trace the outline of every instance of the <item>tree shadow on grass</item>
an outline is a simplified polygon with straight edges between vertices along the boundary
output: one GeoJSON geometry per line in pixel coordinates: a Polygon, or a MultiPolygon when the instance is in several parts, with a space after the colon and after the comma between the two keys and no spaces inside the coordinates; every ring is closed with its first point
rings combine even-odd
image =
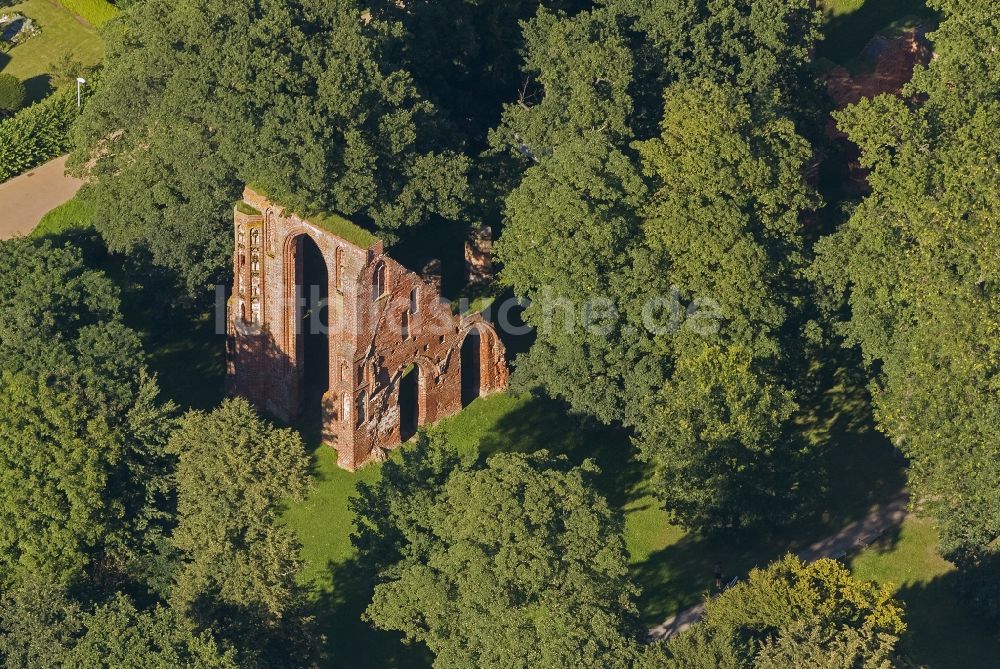
{"type": "MultiPolygon", "coordinates": [[[[815,487],[801,490],[802,510],[795,522],[774,532],[770,539],[792,550],[797,550],[835,534],[850,524],[865,518],[868,514],[899,499],[906,484],[906,460],[876,428],[866,378],[855,351],[841,351],[839,358],[819,373],[815,391],[802,397],[801,405],[810,409],[801,413],[796,419],[797,437],[811,448],[815,457],[814,466],[819,475],[814,481],[815,487]]],[[[894,546],[899,536],[898,527],[893,527],[881,539],[888,546],[894,546]]]]}
{"type": "Polygon", "coordinates": [[[48,74],[41,74],[29,78],[23,81],[26,93],[25,98],[24,107],[42,100],[52,94],[55,90],[53,85],[51,76],[48,74]]]}
{"type": "MultiPolygon", "coordinates": [[[[720,566],[726,583],[735,577],[741,580],[754,568],[763,568],[790,552],[797,553],[826,535],[816,528],[789,527],[769,534],[723,536],[719,535],[708,536],[691,533],[643,561],[632,566],[632,579],[643,587],[638,603],[643,623],[649,626],[655,626],[670,617],[705,600],[707,596],[718,594],[715,588],[714,570],[716,565],[720,566]]],[[[888,529],[878,540],[885,550],[891,550],[899,542],[900,528],[896,526],[888,529]]],[[[852,545],[847,553],[860,550],[864,545],[852,545]]]]}
{"type": "Polygon", "coordinates": [[[900,590],[895,596],[905,604],[907,628],[899,648],[919,666],[929,669],[964,669],[979,668],[988,669],[1000,666],[1000,629],[975,614],[968,603],[960,598],[961,587],[959,571],[952,571],[925,583],[908,585],[900,590]]]}
{"type": "Polygon", "coordinates": [[[797,421],[799,436],[815,450],[817,469],[822,475],[815,489],[803,491],[804,513],[799,527],[814,527],[827,533],[834,532],[865,515],[875,507],[890,501],[900,494],[906,483],[906,460],[875,427],[871,406],[871,399],[858,363],[849,360],[831,371],[820,385],[820,390],[812,397],[805,398],[803,405],[815,408],[800,415],[797,421]]]}
{"type": "MultiPolygon", "coordinates": [[[[818,379],[811,396],[802,397],[802,406],[815,408],[798,416],[795,438],[805,441],[815,452],[815,474],[800,494],[802,508],[793,522],[762,527],[750,532],[726,532],[709,535],[686,533],[674,542],[632,566],[632,578],[644,589],[638,603],[644,623],[653,625],[701,601],[714,587],[715,565],[720,567],[726,580],[736,577],[743,578],[753,567],[763,567],[787,553],[801,550],[838,532],[848,525],[865,517],[869,512],[898,498],[905,484],[905,462],[886,439],[875,429],[870,407],[870,400],[861,375],[850,370],[857,368],[845,363],[818,379]]],[[[898,541],[899,530],[897,526],[886,532],[881,539],[889,548],[898,541]]]]}
{"type": "Polygon", "coordinates": [[[590,459],[600,468],[600,472],[594,479],[594,485],[608,501],[612,509],[623,511],[627,505],[642,497],[645,493],[643,465],[636,458],[629,431],[620,427],[606,426],[587,416],[572,413],[564,402],[537,394],[528,402],[502,417],[479,442],[479,456],[482,460],[498,452],[532,453],[541,450],[567,457],[570,462],[577,466],[590,459]]]}
{"type": "Polygon", "coordinates": [[[377,630],[361,618],[371,599],[374,583],[371,573],[355,559],[340,563],[328,563],[329,581],[334,584],[332,588],[318,592],[314,598],[312,612],[316,620],[316,626],[323,636],[324,653],[320,666],[332,669],[429,669],[433,660],[428,650],[421,644],[405,644],[399,634],[377,630]]]}
{"type": "Polygon", "coordinates": [[[189,305],[179,305],[173,302],[175,278],[165,276],[155,278],[153,272],[145,271],[131,263],[123,262],[114,272],[115,281],[121,286],[126,324],[141,333],[150,368],[156,374],[164,397],[173,401],[184,409],[208,410],[217,406],[224,396],[226,334],[224,328],[220,333],[214,309],[205,310],[189,305]]]}
{"type": "Polygon", "coordinates": [[[172,400],[182,409],[211,410],[222,401],[224,394],[226,334],[224,330],[224,319],[219,323],[213,304],[207,307],[184,297],[178,288],[180,282],[177,275],[163,268],[154,266],[147,258],[111,253],[98,233],[91,227],[68,228],[39,238],[56,246],[71,245],[81,250],[87,266],[105,273],[120,290],[121,306],[124,323],[140,335],[150,370],[157,376],[162,398],[172,400]]]}

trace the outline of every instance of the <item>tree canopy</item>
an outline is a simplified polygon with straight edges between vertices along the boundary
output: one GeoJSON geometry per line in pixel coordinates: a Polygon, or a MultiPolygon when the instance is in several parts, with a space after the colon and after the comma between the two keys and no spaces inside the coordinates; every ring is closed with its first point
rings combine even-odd
{"type": "Polygon", "coordinates": [[[538,330],[532,350],[518,360],[515,381],[540,386],[605,421],[620,421],[636,430],[643,453],[664,477],[659,488],[669,509],[686,526],[712,530],[795,507],[785,494],[780,503],[754,508],[755,503],[795,490],[804,452],[786,433],[802,371],[808,366],[809,319],[806,299],[810,291],[801,216],[820,204],[803,175],[813,152],[781,105],[754,90],[747,79],[706,70],[698,79],[676,71],[658,79],[644,69],[636,43],[650,45],[648,35],[614,5],[571,16],[543,11],[526,26],[526,68],[541,85],[536,97],[508,107],[492,138],[497,149],[509,142],[523,169],[504,201],[504,226],[495,250],[503,265],[500,280],[531,301],[524,318],[538,330]],[[707,382],[719,388],[717,396],[671,390],[705,382],[691,366],[709,350],[745,360],[743,376],[723,374],[707,382]],[[697,476],[691,453],[719,454],[711,445],[713,438],[730,442],[732,457],[715,459],[744,465],[735,469],[720,464],[710,477],[697,476]],[[735,504],[730,496],[763,470],[781,474],[757,480],[758,490],[741,501],[750,513],[739,518],[718,512],[735,504]],[[696,415],[711,423],[688,427],[685,438],[670,421],[696,415]],[[749,412],[760,411],[755,427],[734,425],[749,412]],[[660,131],[652,135],[646,125],[655,118],[660,131]],[[655,113],[649,101],[650,90],[659,98],[655,113]],[[728,501],[704,506],[710,498],[728,501]]]}
{"type": "Polygon", "coordinates": [[[159,404],[157,383],[146,371],[137,335],[123,325],[116,290],[102,273],[87,268],[78,250],[45,242],[16,240],[0,243],[0,319],[6,324],[0,337],[0,480],[0,558],[4,574],[1,585],[9,585],[28,575],[42,572],[59,583],[77,582],[87,574],[99,583],[125,577],[164,529],[167,489],[164,441],[172,425],[172,406],[159,404]]]}
{"type": "Polygon", "coordinates": [[[230,251],[230,208],[246,182],[254,184],[289,208],[302,213],[337,211],[380,230],[391,239],[394,230],[439,216],[457,218],[466,199],[465,158],[445,148],[447,133],[433,105],[417,89],[402,63],[394,63],[386,42],[400,30],[397,24],[365,15],[356,1],[204,2],[150,0],[135,5],[109,33],[107,65],[76,129],[75,163],[88,173],[99,229],[114,250],[143,250],[156,263],[180,275],[192,293],[202,291],[220,276],[230,251]]]}
{"type": "Polygon", "coordinates": [[[997,394],[1000,316],[998,283],[996,213],[1000,195],[1000,177],[995,158],[1000,151],[997,66],[1000,58],[991,46],[1000,26],[992,3],[943,0],[932,4],[943,12],[944,20],[933,36],[937,58],[917,70],[904,98],[885,96],[863,101],[838,115],[839,123],[861,150],[863,166],[871,168],[870,192],[839,231],[820,242],[817,272],[826,285],[834,309],[845,315],[839,328],[850,346],[859,346],[871,371],[873,394],[879,424],[910,459],[910,486],[927,509],[942,521],[944,554],[965,564],[974,564],[1000,532],[1000,405],[997,394]]]}
{"type": "MultiPolygon", "coordinates": [[[[401,631],[408,639],[424,642],[435,656],[435,668],[568,666],[581,667],[628,667],[637,652],[638,632],[633,601],[636,591],[629,581],[621,523],[609,510],[606,502],[590,488],[588,468],[573,468],[543,452],[531,456],[508,454],[492,456],[484,466],[457,466],[443,482],[438,474],[442,457],[429,447],[403,455],[410,461],[368,495],[369,500],[392,498],[402,501],[401,492],[418,492],[406,515],[388,515],[409,524],[394,529],[408,538],[398,545],[400,560],[382,570],[366,615],[378,628],[401,631]],[[413,472],[415,479],[398,476],[401,471],[413,472]]],[[[385,518],[374,505],[366,507],[371,516],[385,518]]]]}
{"type": "MultiPolygon", "coordinates": [[[[176,456],[177,524],[170,541],[179,553],[179,562],[170,596],[171,604],[205,629],[215,627],[232,645],[245,649],[250,657],[284,652],[287,665],[294,665],[289,644],[276,651],[273,641],[286,633],[305,634],[303,622],[296,614],[302,593],[295,579],[301,566],[295,534],[279,522],[278,514],[284,503],[302,498],[307,487],[308,459],[297,432],[275,428],[259,417],[244,399],[227,400],[211,413],[190,413],[171,436],[167,451],[176,456]]],[[[310,652],[305,644],[296,653],[310,652]]]]}
{"type": "Polygon", "coordinates": [[[754,570],[747,581],[739,584],[707,603],[703,620],[699,625],[662,644],[650,647],[646,659],[650,668],[775,669],[793,667],[807,669],[890,669],[897,666],[896,643],[906,628],[901,607],[884,587],[854,579],[846,568],[834,561],[825,559],[807,565],[790,555],[765,569],[754,570]]]}
{"type": "Polygon", "coordinates": [[[237,669],[233,650],[222,650],[209,632],[195,633],[189,624],[169,609],[162,607],[140,612],[125,595],[116,595],[107,603],[86,611],[60,587],[38,575],[5,592],[0,602],[0,658],[6,665],[27,669],[50,669],[54,667],[74,667],[90,669],[174,669],[185,666],[194,669],[237,669]]]}

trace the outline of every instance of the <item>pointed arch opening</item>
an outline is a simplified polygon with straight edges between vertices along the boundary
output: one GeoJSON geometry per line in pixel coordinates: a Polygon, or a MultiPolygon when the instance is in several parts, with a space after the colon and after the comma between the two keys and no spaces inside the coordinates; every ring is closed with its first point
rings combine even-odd
{"type": "Polygon", "coordinates": [[[473,328],[467,334],[462,344],[460,353],[461,361],[461,402],[463,408],[469,405],[482,394],[482,347],[484,343],[483,337],[478,328],[473,328]]]}
{"type": "Polygon", "coordinates": [[[421,420],[420,409],[420,367],[413,363],[403,374],[399,383],[399,400],[398,398],[400,421],[400,440],[404,442],[416,435],[421,420]]]}
{"type": "Polygon", "coordinates": [[[296,237],[296,273],[295,331],[297,335],[297,350],[301,380],[302,415],[307,416],[321,416],[323,397],[330,388],[329,293],[329,274],[326,261],[319,247],[309,235],[303,234],[296,237]]]}

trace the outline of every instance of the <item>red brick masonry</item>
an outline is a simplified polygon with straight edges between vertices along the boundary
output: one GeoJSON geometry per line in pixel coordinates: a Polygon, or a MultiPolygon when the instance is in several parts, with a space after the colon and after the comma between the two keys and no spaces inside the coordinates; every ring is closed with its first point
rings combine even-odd
{"type": "Polygon", "coordinates": [[[244,191],[244,202],[260,213],[243,213],[238,206],[234,213],[234,286],[228,309],[227,389],[282,420],[293,422],[310,411],[303,386],[305,347],[296,305],[302,281],[303,244],[306,237],[314,242],[324,259],[328,274],[329,386],[319,403],[324,441],[337,449],[339,466],[352,471],[373,459],[380,459],[401,441],[400,383],[406,373],[417,372],[414,405],[410,410],[419,426],[435,422],[462,410],[462,346],[470,336],[469,345],[478,345],[478,355],[466,355],[466,382],[477,382],[479,396],[505,389],[508,375],[503,346],[494,329],[480,314],[454,315],[449,301],[443,301],[436,286],[384,254],[382,241],[375,240],[366,248],[284,210],[249,188],[244,191]]]}

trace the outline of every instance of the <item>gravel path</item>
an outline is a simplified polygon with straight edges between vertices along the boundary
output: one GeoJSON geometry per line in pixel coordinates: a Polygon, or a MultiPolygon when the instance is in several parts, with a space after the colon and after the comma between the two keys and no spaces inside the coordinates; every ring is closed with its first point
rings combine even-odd
{"type": "Polygon", "coordinates": [[[6,239],[21,234],[27,234],[34,228],[45,213],[72,198],[79,189],[83,182],[78,179],[65,175],[66,156],[62,156],[0,184],[0,239],[6,239]]]}
{"type": "MultiPolygon", "coordinates": [[[[873,510],[865,517],[846,526],[834,535],[813,544],[797,552],[798,557],[807,562],[812,562],[822,558],[840,559],[853,552],[871,544],[892,528],[900,526],[908,514],[908,494],[902,493],[891,501],[873,510]]],[[[686,630],[701,619],[706,605],[701,603],[677,614],[650,630],[649,635],[651,640],[667,639],[686,630]]]]}

